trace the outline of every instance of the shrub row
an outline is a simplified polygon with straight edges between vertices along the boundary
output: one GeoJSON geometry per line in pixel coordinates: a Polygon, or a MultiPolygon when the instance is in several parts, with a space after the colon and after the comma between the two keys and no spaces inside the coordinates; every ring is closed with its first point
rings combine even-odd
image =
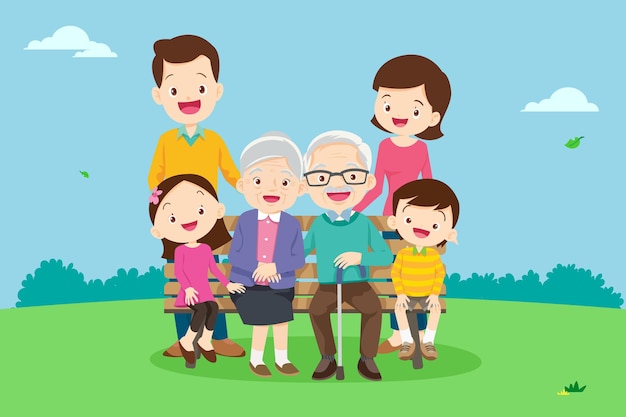
{"type": "MultiPolygon", "coordinates": [[[[491,273],[481,275],[474,273],[468,279],[462,279],[458,273],[452,274],[445,279],[448,297],[459,298],[502,300],[536,302],[619,308],[624,302],[620,293],[616,293],[612,287],[607,288],[601,274],[594,276],[590,270],[576,268],[573,264],[565,266],[560,264],[547,273],[547,279],[542,281],[537,273],[531,270],[519,280],[510,274],[497,278],[491,273]]],[[[139,275],[137,269],[118,269],[117,275],[103,281],[99,279],[85,281],[83,274],[76,270],[71,263],[64,267],[62,260],[41,261],[40,267],[22,281],[23,288],[19,290],[17,307],[86,302],[156,298],[163,297],[163,288],[166,280],[163,275],[163,268],[150,267],[146,273],[139,275]]]]}

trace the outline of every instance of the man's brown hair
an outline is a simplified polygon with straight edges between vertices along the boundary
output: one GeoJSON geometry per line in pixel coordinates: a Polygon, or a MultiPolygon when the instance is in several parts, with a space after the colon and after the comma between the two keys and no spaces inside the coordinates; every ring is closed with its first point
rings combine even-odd
{"type": "MultiPolygon", "coordinates": [[[[402,55],[387,61],[378,71],[373,82],[373,89],[378,91],[380,87],[387,88],[412,88],[424,85],[426,97],[432,106],[432,111],[440,113],[440,120],[438,124],[428,128],[424,131],[414,135],[425,140],[437,139],[443,136],[440,127],[449,103],[451,95],[451,87],[447,76],[434,62],[422,56],[416,55],[402,55]]],[[[371,121],[375,126],[384,131],[390,132],[380,124],[374,115],[371,121]]]]}
{"type": "MultiPolygon", "coordinates": [[[[456,225],[459,215],[460,206],[457,197],[451,188],[446,184],[438,180],[432,179],[419,179],[407,183],[396,190],[393,194],[393,214],[395,217],[400,199],[411,199],[407,204],[422,207],[434,207],[434,209],[446,208],[450,207],[452,212],[452,228],[456,225]]],[[[440,247],[445,246],[447,241],[445,239],[436,246],[440,247]]]]}
{"type": "MultiPolygon", "coordinates": [[[[162,192],[159,196],[159,201],[157,204],[149,203],[149,215],[153,225],[154,223],[157,211],[167,194],[177,185],[184,181],[187,181],[196,185],[205,190],[217,200],[217,195],[215,189],[209,181],[200,175],[192,174],[183,174],[170,177],[161,182],[156,188],[162,192]]],[[[212,250],[214,250],[233,240],[226,227],[223,219],[218,219],[209,233],[198,240],[198,242],[208,244],[212,250]]],[[[164,238],[162,239],[163,247],[162,258],[170,260],[174,259],[175,248],[181,244],[174,242],[164,238]]]]}
{"type": "Polygon", "coordinates": [[[155,42],[154,47],[155,56],[152,63],[153,76],[158,87],[161,87],[163,79],[163,61],[174,63],[183,63],[192,61],[202,55],[210,59],[213,75],[216,81],[218,80],[219,70],[219,57],[216,48],[208,41],[200,37],[193,35],[182,35],[171,39],[162,39],[155,42]]]}

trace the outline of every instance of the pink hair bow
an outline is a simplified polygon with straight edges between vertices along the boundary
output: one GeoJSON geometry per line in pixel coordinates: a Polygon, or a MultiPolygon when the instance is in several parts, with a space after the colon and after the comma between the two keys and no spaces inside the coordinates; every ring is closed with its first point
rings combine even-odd
{"type": "Polygon", "coordinates": [[[159,203],[159,195],[161,195],[163,191],[158,189],[158,187],[155,187],[152,192],[151,196],[149,198],[149,202],[156,205],[159,203]]]}

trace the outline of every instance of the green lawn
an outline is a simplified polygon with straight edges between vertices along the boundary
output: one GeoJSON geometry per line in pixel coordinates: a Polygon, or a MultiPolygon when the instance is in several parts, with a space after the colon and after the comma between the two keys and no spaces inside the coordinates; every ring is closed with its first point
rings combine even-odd
{"type": "MultiPolygon", "coordinates": [[[[161,353],[175,338],[173,317],[162,313],[162,300],[148,300],[66,305],[0,310],[0,325],[3,337],[0,347],[0,369],[5,382],[1,397],[7,415],[131,415],[140,416],[207,415],[217,410],[229,415],[266,415],[329,416],[338,415],[353,416],[404,415],[437,412],[441,415],[527,416],[531,412],[540,415],[588,416],[590,412],[622,412],[626,366],[624,348],[625,310],[541,304],[451,299],[437,335],[439,360],[425,363],[423,370],[413,370],[410,363],[399,361],[394,354],[379,356],[377,362],[384,380],[380,382],[366,381],[357,374],[359,317],[351,314],[344,316],[344,352],[345,380],[312,381],[310,377],[319,357],[308,316],[298,314],[290,329],[290,359],[302,371],[298,377],[287,377],[276,373],[269,379],[256,378],[249,370],[247,358],[219,358],[215,365],[202,360],[194,370],[185,368],[183,359],[162,357],[161,353]],[[555,395],[565,385],[576,381],[587,386],[585,392],[568,396],[555,395]]],[[[251,328],[241,324],[239,316],[228,315],[229,335],[249,349],[251,328]]],[[[267,365],[273,364],[273,345],[270,337],[265,357],[267,365]]],[[[383,318],[382,338],[390,335],[386,314],[383,318]]]]}

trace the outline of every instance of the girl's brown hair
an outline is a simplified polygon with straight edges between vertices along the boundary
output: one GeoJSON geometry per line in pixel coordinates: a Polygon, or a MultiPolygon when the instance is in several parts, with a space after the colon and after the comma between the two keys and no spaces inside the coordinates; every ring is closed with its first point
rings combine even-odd
{"type": "Polygon", "coordinates": [[[169,39],[162,39],[155,42],[153,47],[155,54],[152,65],[153,76],[158,87],[161,87],[163,79],[163,60],[172,63],[183,63],[190,62],[202,55],[206,56],[210,61],[215,81],[218,81],[219,69],[219,57],[216,48],[208,41],[200,37],[193,35],[182,35],[169,39]]]}
{"type": "MultiPolygon", "coordinates": [[[[149,203],[149,215],[152,222],[154,224],[156,214],[159,207],[167,194],[177,185],[184,181],[187,181],[196,185],[207,191],[218,201],[216,191],[210,182],[202,176],[194,174],[183,174],[170,177],[161,182],[156,188],[162,192],[158,197],[160,202],[156,204],[149,203]]],[[[225,225],[223,219],[218,219],[210,232],[197,241],[200,243],[204,243],[210,246],[213,250],[222,246],[232,240],[232,238],[225,225]]],[[[181,243],[176,243],[164,238],[163,239],[163,251],[162,258],[170,260],[174,259],[174,252],[176,248],[181,243]]]]}
{"type": "MultiPolygon", "coordinates": [[[[441,116],[438,124],[428,128],[424,131],[414,135],[425,140],[437,139],[443,136],[440,126],[450,101],[451,91],[449,80],[445,73],[432,61],[422,56],[416,55],[403,55],[387,61],[378,71],[373,82],[373,89],[378,91],[380,87],[387,88],[411,88],[424,85],[426,96],[434,112],[438,112],[441,116]]],[[[375,126],[384,131],[390,132],[380,124],[374,115],[371,121],[375,126]]]]}

